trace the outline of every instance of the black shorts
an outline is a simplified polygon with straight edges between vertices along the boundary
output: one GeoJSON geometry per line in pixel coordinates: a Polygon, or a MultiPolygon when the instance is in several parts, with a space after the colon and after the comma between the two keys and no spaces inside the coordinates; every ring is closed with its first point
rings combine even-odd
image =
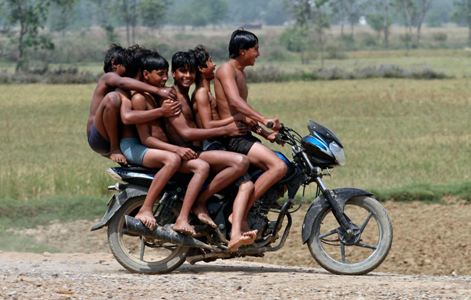
{"type": "Polygon", "coordinates": [[[250,150],[254,143],[262,143],[259,139],[255,137],[251,134],[246,134],[248,135],[233,137],[227,137],[222,140],[225,147],[227,151],[230,151],[240,153],[246,155],[250,150]]]}
{"type": "Polygon", "coordinates": [[[217,139],[208,139],[203,141],[203,151],[220,150],[226,150],[225,145],[224,147],[223,142],[217,139]]]}

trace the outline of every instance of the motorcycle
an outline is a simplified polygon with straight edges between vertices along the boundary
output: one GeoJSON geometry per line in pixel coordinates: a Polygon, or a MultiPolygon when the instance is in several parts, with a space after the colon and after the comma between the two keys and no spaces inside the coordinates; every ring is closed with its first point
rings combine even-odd
{"type": "MultiPolygon", "coordinates": [[[[186,261],[193,264],[199,261],[209,262],[214,260],[248,256],[263,256],[265,252],[276,251],[284,246],[292,224],[291,214],[299,210],[304,201],[304,188],[312,183],[317,183],[317,192],[306,213],[302,227],[302,242],[307,245],[311,255],[323,268],[335,274],[359,275],[368,273],[378,267],[386,257],[391,247],[393,235],[393,228],[386,209],[367,191],[354,188],[329,189],[322,180],[333,167],[346,164],[343,145],[333,132],[312,120],[308,125],[309,134],[303,137],[293,129],[283,126],[276,137],[278,143],[291,146],[292,154],[291,161],[280,152],[275,152],[288,166],[287,174],[253,205],[249,214],[248,221],[251,228],[259,230],[254,244],[241,247],[235,252],[229,251],[227,246],[231,225],[228,221],[237,188],[233,186],[213,196],[208,202],[208,212],[218,226],[213,228],[198,222],[196,218],[192,219],[198,236],[186,236],[173,231],[171,227],[179,213],[188,178],[182,174],[177,174],[167,184],[160,201],[156,201],[154,212],[158,225],[156,229],[150,230],[134,217],[144,201],[149,186],[156,171],[135,167],[113,167],[107,171],[118,183],[108,188],[115,191],[108,204],[108,208],[103,217],[91,230],[96,230],[108,225],[108,242],[114,257],[123,267],[132,272],[152,274],[168,273],[176,269],[186,261]],[[303,190],[303,201],[294,201],[301,186],[303,190]],[[282,197],[287,191],[287,197],[282,197]]],[[[255,180],[263,171],[249,170],[250,177],[255,180]]]]}

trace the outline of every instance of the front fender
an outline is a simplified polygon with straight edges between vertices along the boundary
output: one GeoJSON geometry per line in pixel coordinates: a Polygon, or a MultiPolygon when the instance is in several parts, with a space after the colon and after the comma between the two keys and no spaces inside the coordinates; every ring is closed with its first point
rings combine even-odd
{"type": "MultiPolygon", "coordinates": [[[[322,194],[314,200],[311,204],[305,216],[304,221],[302,227],[302,238],[303,244],[307,242],[311,234],[312,228],[314,221],[322,210],[330,206],[326,197],[322,194]]],[[[332,190],[334,197],[334,201],[336,201],[343,210],[346,202],[355,197],[360,196],[372,196],[373,194],[367,191],[359,189],[353,188],[340,188],[332,190]]]]}
{"type": "Polygon", "coordinates": [[[147,195],[147,188],[135,185],[128,185],[124,190],[112,196],[112,197],[108,203],[108,208],[100,221],[96,224],[92,226],[91,231],[94,231],[100,229],[108,224],[108,223],[115,214],[122,206],[127,200],[140,196],[147,195]]]}

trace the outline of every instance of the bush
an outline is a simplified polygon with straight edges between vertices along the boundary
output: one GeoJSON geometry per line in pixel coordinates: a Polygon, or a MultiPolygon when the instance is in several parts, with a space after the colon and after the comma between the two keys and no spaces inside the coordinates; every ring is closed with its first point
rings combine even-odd
{"type": "Polygon", "coordinates": [[[443,33],[439,32],[437,33],[433,33],[432,35],[432,39],[436,42],[440,43],[444,43],[446,42],[448,37],[446,33],[443,33]]]}
{"type": "Polygon", "coordinates": [[[274,66],[270,65],[265,65],[255,70],[250,69],[246,71],[247,77],[247,81],[252,83],[265,82],[272,82],[289,81],[290,74],[284,73],[278,68],[274,66]]]}
{"type": "Polygon", "coordinates": [[[373,35],[368,33],[363,33],[360,35],[359,33],[360,44],[359,48],[364,48],[362,47],[371,48],[377,47],[380,43],[380,39],[377,35],[373,35]]]}
{"type": "Polygon", "coordinates": [[[343,59],[347,58],[347,56],[345,52],[341,46],[337,44],[328,44],[325,49],[326,53],[326,58],[329,59],[343,59]]]}
{"type": "Polygon", "coordinates": [[[11,73],[4,71],[0,71],[0,84],[29,83],[61,84],[82,84],[93,83],[97,81],[99,75],[94,75],[89,72],[79,72],[77,68],[73,67],[69,68],[64,68],[60,67],[60,68],[53,70],[46,70],[48,71],[41,70],[33,71],[29,72],[11,73]]]}

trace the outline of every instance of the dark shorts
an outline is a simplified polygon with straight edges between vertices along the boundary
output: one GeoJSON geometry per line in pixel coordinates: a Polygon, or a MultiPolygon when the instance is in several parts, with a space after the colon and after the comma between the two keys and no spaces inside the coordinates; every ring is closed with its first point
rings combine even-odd
{"type": "Polygon", "coordinates": [[[90,129],[87,134],[89,144],[92,149],[93,150],[98,153],[104,156],[109,156],[110,152],[110,142],[105,138],[101,135],[93,123],[90,129]]]}
{"type": "Polygon", "coordinates": [[[250,134],[247,135],[234,137],[228,137],[224,138],[223,143],[223,144],[228,152],[229,151],[240,153],[246,155],[250,150],[254,143],[261,143],[261,141],[257,138],[250,134]]]}
{"type": "Polygon", "coordinates": [[[226,150],[225,146],[224,146],[222,141],[215,139],[209,139],[203,141],[203,151],[220,150],[226,150]]]}

